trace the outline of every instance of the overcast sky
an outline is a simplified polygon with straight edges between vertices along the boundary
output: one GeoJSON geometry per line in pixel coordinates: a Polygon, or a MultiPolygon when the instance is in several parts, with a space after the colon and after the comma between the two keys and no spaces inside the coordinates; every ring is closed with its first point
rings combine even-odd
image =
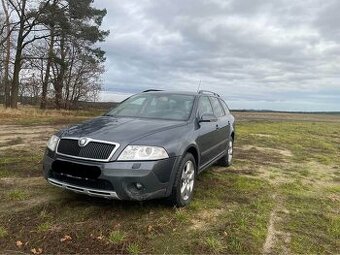
{"type": "MultiPolygon", "coordinates": [[[[123,1],[119,0],[95,0],[95,6],[107,9],[108,13],[103,23],[103,29],[110,29],[110,35],[101,46],[107,53],[106,72],[103,77],[104,89],[114,93],[132,94],[150,88],[195,91],[201,79],[201,89],[208,89],[220,93],[227,101],[231,108],[248,109],[296,110],[309,111],[340,111],[340,0],[297,0],[293,1],[285,0],[136,0],[123,1]]],[[[113,98],[111,93],[106,93],[103,99],[113,98]]]]}

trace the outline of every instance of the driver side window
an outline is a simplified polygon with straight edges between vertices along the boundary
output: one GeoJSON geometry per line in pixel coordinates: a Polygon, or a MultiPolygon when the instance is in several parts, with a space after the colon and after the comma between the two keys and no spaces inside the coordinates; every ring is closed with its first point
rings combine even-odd
{"type": "Polygon", "coordinates": [[[199,99],[198,108],[198,113],[200,118],[203,114],[214,114],[213,111],[213,109],[209,99],[207,96],[203,96],[199,99]]]}

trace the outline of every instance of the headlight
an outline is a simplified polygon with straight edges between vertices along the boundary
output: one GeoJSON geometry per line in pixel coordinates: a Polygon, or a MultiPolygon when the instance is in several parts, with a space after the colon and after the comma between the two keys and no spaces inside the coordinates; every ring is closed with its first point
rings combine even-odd
{"type": "Polygon", "coordinates": [[[49,139],[49,140],[47,144],[47,146],[51,151],[55,151],[57,145],[59,140],[59,137],[58,137],[54,135],[49,139]]]}
{"type": "Polygon", "coordinates": [[[164,159],[169,157],[165,149],[161,147],[151,146],[132,145],[128,145],[123,151],[118,158],[119,161],[130,161],[137,160],[135,161],[144,160],[157,160],[164,159]]]}

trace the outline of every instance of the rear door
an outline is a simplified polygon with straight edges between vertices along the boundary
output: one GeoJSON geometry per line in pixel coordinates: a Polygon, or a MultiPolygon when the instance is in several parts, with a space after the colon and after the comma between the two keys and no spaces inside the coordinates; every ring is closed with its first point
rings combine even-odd
{"type": "Polygon", "coordinates": [[[217,131],[216,137],[217,135],[216,144],[216,151],[217,155],[222,153],[226,151],[227,147],[228,139],[230,131],[230,122],[228,117],[220,101],[217,97],[214,97],[210,96],[209,98],[213,107],[214,113],[215,115],[218,119],[216,124],[217,124],[217,131]]]}
{"type": "MultiPolygon", "coordinates": [[[[197,143],[199,147],[200,153],[200,166],[204,165],[213,159],[217,154],[217,150],[216,146],[215,146],[219,139],[218,131],[216,127],[217,127],[217,122],[201,122],[198,126],[197,133],[198,131],[197,138],[197,143]]],[[[214,114],[212,106],[208,96],[201,96],[198,103],[197,114],[197,119],[200,119],[203,114],[214,114]]]]}

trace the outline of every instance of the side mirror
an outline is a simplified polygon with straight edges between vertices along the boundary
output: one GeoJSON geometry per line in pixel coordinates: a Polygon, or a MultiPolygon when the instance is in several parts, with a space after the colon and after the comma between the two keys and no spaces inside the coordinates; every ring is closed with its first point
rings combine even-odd
{"type": "Polygon", "coordinates": [[[213,114],[204,114],[200,117],[199,122],[199,123],[204,122],[215,122],[217,121],[217,117],[213,114]]]}

